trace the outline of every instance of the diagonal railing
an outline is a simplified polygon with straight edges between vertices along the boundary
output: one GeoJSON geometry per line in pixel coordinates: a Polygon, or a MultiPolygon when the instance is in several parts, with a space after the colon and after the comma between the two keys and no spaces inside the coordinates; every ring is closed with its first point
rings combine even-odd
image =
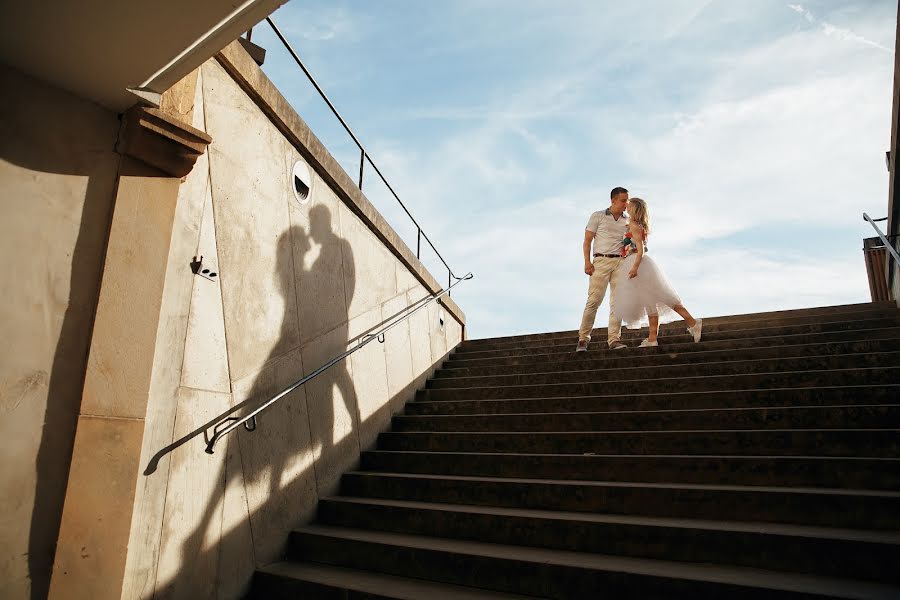
{"type": "Polygon", "coordinates": [[[360,160],[358,186],[362,192],[364,170],[366,162],[369,164],[417,228],[416,258],[421,259],[421,245],[423,237],[448,271],[448,286],[451,287],[452,280],[458,281],[464,278],[456,276],[456,275],[411,213],[382,173],[358,138],[354,133],[303,62],[271,18],[267,16],[266,20],[277,36],[327,105],[357,146],[360,152],[360,160]]]}
{"type": "Polygon", "coordinates": [[[887,220],[887,217],[879,219],[872,219],[868,214],[864,212],[863,215],[864,220],[869,222],[872,226],[881,240],[885,247],[893,257],[899,266],[900,264],[900,255],[889,240],[885,234],[883,234],[876,224],[876,221],[883,221],[887,220]]]}
{"type": "Polygon", "coordinates": [[[364,335],[355,346],[335,357],[308,375],[295,382],[245,416],[241,417],[224,417],[212,425],[212,436],[208,436],[206,453],[213,454],[216,444],[226,435],[243,425],[247,431],[255,431],[257,424],[257,416],[299,387],[316,377],[374,340],[384,343],[386,332],[450,292],[451,288],[466,280],[472,279],[472,273],[468,273],[446,288],[413,304],[393,317],[393,321],[389,320],[389,324],[382,327],[375,332],[364,335]]]}

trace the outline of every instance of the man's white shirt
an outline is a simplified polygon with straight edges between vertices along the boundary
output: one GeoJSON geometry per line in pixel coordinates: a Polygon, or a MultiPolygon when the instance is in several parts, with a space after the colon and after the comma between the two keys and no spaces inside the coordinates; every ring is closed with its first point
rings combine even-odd
{"type": "Polygon", "coordinates": [[[596,211],[590,217],[585,230],[594,233],[592,256],[596,254],[620,254],[623,248],[623,242],[627,227],[628,216],[624,213],[616,219],[608,208],[601,211],[596,211]]]}

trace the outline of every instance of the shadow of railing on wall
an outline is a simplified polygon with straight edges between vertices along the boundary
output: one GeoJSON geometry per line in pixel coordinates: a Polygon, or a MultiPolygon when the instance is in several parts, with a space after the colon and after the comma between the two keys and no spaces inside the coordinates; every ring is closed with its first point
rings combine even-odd
{"type": "MultiPolygon", "coordinates": [[[[347,365],[349,354],[392,332],[387,331],[440,299],[447,290],[425,295],[351,338],[348,334],[349,318],[346,314],[341,325],[316,339],[342,339],[354,347],[315,371],[322,376],[310,381],[307,376],[277,393],[277,377],[296,379],[303,373],[285,373],[285,357],[296,349],[285,350],[282,341],[292,339],[295,321],[282,317],[281,334],[256,377],[246,398],[232,408],[194,428],[155,453],[144,468],[144,476],[167,477],[168,485],[153,597],[157,600],[184,596],[234,598],[244,595],[255,568],[283,556],[291,528],[311,519],[319,497],[335,492],[341,473],[358,464],[362,433],[387,424],[399,403],[409,399],[441,360],[431,354],[430,365],[421,372],[411,371],[411,381],[362,418],[359,396],[367,389],[366,381],[354,381],[347,365]],[[268,403],[272,410],[260,418],[258,431],[227,437],[213,456],[203,453],[199,439],[212,446],[211,429],[224,420],[246,418],[268,403]],[[305,390],[304,381],[315,385],[315,390],[305,390]],[[348,432],[345,411],[353,424],[348,432]],[[168,469],[159,468],[166,456],[168,469]],[[276,405],[269,400],[276,397],[282,400],[276,405]]],[[[318,281],[321,276],[316,270],[332,263],[321,252],[337,251],[343,254],[345,272],[344,283],[349,307],[355,286],[352,248],[330,228],[328,209],[323,206],[310,216],[310,233],[301,226],[292,226],[279,237],[277,277],[284,298],[294,297],[288,291],[303,280],[318,281]],[[309,239],[321,246],[320,254],[308,269],[294,271],[311,247],[309,239]]],[[[192,415],[178,415],[175,420],[192,421],[192,415]]],[[[285,302],[287,311],[293,303],[285,302]]]]}

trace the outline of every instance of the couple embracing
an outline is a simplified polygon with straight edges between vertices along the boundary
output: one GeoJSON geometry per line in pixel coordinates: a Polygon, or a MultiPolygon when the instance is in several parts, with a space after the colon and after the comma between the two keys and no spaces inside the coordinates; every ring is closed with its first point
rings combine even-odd
{"type": "Polygon", "coordinates": [[[695,342],[701,339],[702,320],[693,318],[683,304],[681,299],[658,266],[648,254],[647,239],[651,231],[648,204],[640,198],[630,198],[626,188],[617,187],[610,190],[611,203],[608,209],[592,213],[586,227],[583,245],[584,271],[590,278],[588,297],[579,331],[576,352],[587,351],[597,311],[605,295],[607,286],[611,289],[608,341],[609,349],[620,349],[628,347],[621,341],[621,328],[623,321],[628,328],[640,328],[645,318],[649,324],[649,334],[640,347],[657,346],[660,317],[667,320],[676,313],[683,318],[695,342]]]}

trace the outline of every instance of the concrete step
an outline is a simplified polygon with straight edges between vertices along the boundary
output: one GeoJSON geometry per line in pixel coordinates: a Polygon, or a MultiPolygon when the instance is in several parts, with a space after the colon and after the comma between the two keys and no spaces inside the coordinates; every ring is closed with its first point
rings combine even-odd
{"type": "MultiPolygon", "coordinates": [[[[824,317],[838,314],[872,312],[897,309],[896,303],[890,301],[881,302],[865,303],[775,311],[758,313],[747,313],[735,315],[704,317],[704,321],[713,324],[717,324],[750,321],[754,320],[761,321],[772,318],[776,319],[792,316],[802,317],[807,316],[815,316],[824,317]]],[[[501,342],[531,341],[537,339],[546,339],[554,337],[570,338],[577,335],[577,330],[562,331],[473,339],[466,342],[471,344],[501,342]]],[[[684,328],[684,322],[680,320],[675,322],[661,325],[661,330],[684,328]]],[[[594,336],[601,334],[605,339],[607,329],[603,327],[593,329],[594,336]]]]}
{"type": "Polygon", "coordinates": [[[769,358],[735,361],[711,361],[700,363],[680,363],[665,365],[648,365],[636,364],[610,368],[557,371],[551,367],[526,373],[478,376],[466,376],[460,375],[429,379],[427,389],[445,389],[461,387],[488,387],[518,385],[536,385],[579,382],[612,381],[639,379],[657,379],[761,373],[790,372],[877,367],[900,367],[900,351],[818,356],[806,356],[787,358],[769,358]]]}
{"type": "Polygon", "coordinates": [[[393,417],[393,432],[537,432],[598,431],[736,429],[869,429],[900,428],[900,404],[881,404],[877,405],[839,405],[835,406],[668,410],[664,411],[626,411],[579,413],[533,413],[494,415],[398,415],[393,417]]]}
{"type": "Polygon", "coordinates": [[[502,358],[481,364],[466,365],[466,361],[447,361],[433,376],[438,379],[457,377],[465,377],[593,370],[633,367],[665,366],[677,364],[692,364],[771,359],[792,359],[796,358],[862,354],[900,351],[900,336],[889,339],[863,340],[830,343],[756,347],[743,349],[675,352],[620,356],[614,354],[602,356],[569,353],[530,358],[527,362],[517,358],[502,358]]]}
{"type": "Polygon", "coordinates": [[[685,355],[697,352],[730,352],[737,353],[746,349],[765,347],[796,346],[837,342],[890,339],[900,338],[900,327],[883,327],[812,333],[713,340],[705,338],[698,343],[686,339],[681,343],[667,343],[657,347],[639,348],[636,343],[629,348],[618,350],[609,350],[605,344],[591,344],[585,353],[575,353],[574,343],[539,349],[519,349],[498,351],[472,352],[465,354],[452,353],[441,368],[445,369],[480,366],[529,364],[547,362],[563,362],[577,360],[611,359],[640,361],[662,355],[685,355]]]}
{"type": "Polygon", "coordinates": [[[841,577],[900,584],[900,572],[895,568],[900,551],[900,532],[892,533],[772,524],[762,527],[757,523],[642,517],[518,509],[347,497],[333,497],[319,501],[318,522],[324,525],[502,544],[692,563],[707,563],[820,575],[840,573],[841,577]]]}
{"type": "Polygon", "coordinates": [[[900,429],[819,429],[815,430],[761,429],[757,430],[700,430],[543,432],[539,435],[529,432],[476,433],[470,432],[385,432],[378,435],[378,448],[385,450],[443,452],[459,452],[468,451],[492,453],[563,454],[665,454],[797,456],[900,458],[900,429]]]}
{"type": "MultiPolygon", "coordinates": [[[[717,332],[790,326],[802,326],[827,322],[868,320],[872,319],[893,318],[900,316],[900,308],[886,308],[847,312],[824,316],[808,315],[791,315],[774,318],[757,319],[749,318],[742,320],[704,320],[703,330],[704,334],[717,332]]],[[[577,340],[577,332],[574,336],[568,332],[546,335],[539,338],[528,340],[473,340],[464,342],[459,349],[463,351],[517,347],[527,347],[559,342],[577,340]]],[[[660,337],[686,334],[686,325],[681,321],[660,327],[660,337]]],[[[643,339],[649,330],[645,327],[641,329],[622,329],[623,337],[643,339]]],[[[595,342],[606,342],[606,328],[591,335],[595,342]]]]}
{"type": "Polygon", "coordinates": [[[667,410],[715,408],[740,408],[894,403],[900,396],[900,384],[869,384],[853,386],[828,386],[801,388],[750,389],[723,391],[635,393],[629,394],[602,394],[587,396],[555,396],[528,398],[436,401],[424,400],[407,403],[405,413],[411,415],[463,415],[541,413],[667,410]]]}
{"type": "Polygon", "coordinates": [[[900,491],[900,459],[887,459],[832,457],[805,457],[702,455],[576,455],[554,454],[503,454],[499,453],[396,451],[377,450],[361,453],[361,469],[369,471],[461,476],[632,482],[653,482],[790,487],[817,487],[900,491]]]}
{"type": "MultiPolygon", "coordinates": [[[[800,325],[795,324],[766,327],[737,328],[741,324],[736,324],[722,328],[704,327],[702,340],[709,341],[733,340],[794,335],[895,327],[900,326],[900,316],[858,320],[821,321],[800,325]]],[[[505,353],[520,354],[524,351],[544,353],[558,351],[575,351],[576,339],[542,340],[493,346],[473,347],[459,346],[454,352],[454,357],[465,358],[473,358],[489,356],[501,356],[505,353]]],[[[659,344],[663,347],[674,344],[693,343],[693,338],[685,332],[662,332],[659,337],[659,344]]],[[[623,340],[632,347],[636,347],[646,334],[639,331],[623,332],[623,340]]],[[[606,348],[606,342],[595,338],[592,344],[606,348]]]]}
{"type": "Polygon", "coordinates": [[[420,600],[424,599],[433,600],[534,600],[534,596],[511,594],[395,576],[366,570],[344,568],[317,563],[283,561],[257,569],[248,600],[320,600],[420,600]]]}
{"type": "Polygon", "coordinates": [[[521,547],[334,527],[311,526],[296,530],[291,536],[290,555],[293,560],[322,563],[371,570],[405,577],[487,588],[497,591],[527,594],[554,599],[617,597],[640,598],[799,598],[822,597],[885,598],[896,597],[898,587],[827,577],[781,573],[743,567],[727,567],[619,557],[559,550],[521,547]]]}
{"type": "Polygon", "coordinates": [[[460,387],[418,390],[416,400],[432,401],[529,398],[568,396],[587,396],[607,394],[649,394],[663,392],[691,392],[786,388],[823,387],[842,385],[878,385],[900,383],[900,367],[872,367],[870,368],[811,370],[741,374],[684,376],[679,378],[639,378],[604,380],[599,376],[592,381],[522,385],[513,385],[460,387]]]}
{"type": "Polygon", "coordinates": [[[822,488],[765,487],[692,484],[500,478],[371,472],[348,472],[341,479],[340,496],[556,511],[580,512],[638,516],[774,523],[870,530],[900,530],[900,492],[879,490],[854,490],[822,488]]]}

